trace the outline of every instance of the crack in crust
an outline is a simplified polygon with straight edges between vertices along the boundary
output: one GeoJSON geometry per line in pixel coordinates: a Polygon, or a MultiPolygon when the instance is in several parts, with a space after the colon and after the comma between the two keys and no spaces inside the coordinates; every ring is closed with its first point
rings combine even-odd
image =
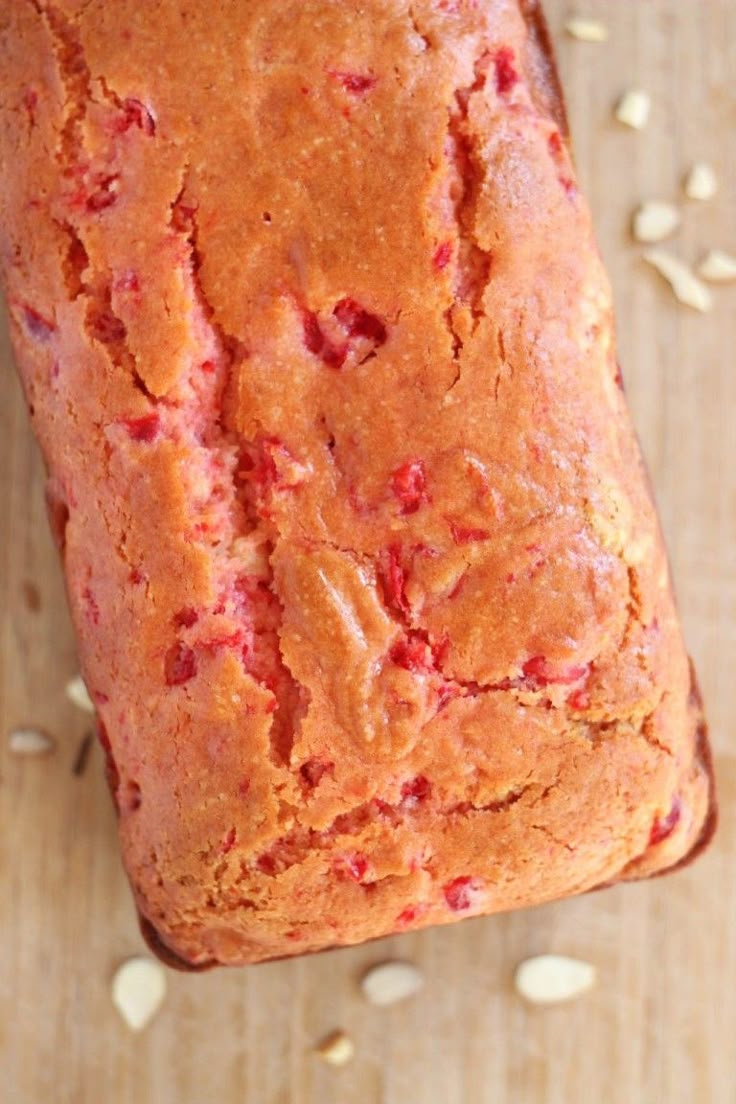
{"type": "MultiPolygon", "coordinates": [[[[482,805],[475,805],[470,801],[450,803],[445,806],[433,801],[419,800],[410,797],[397,804],[384,801],[378,797],[336,817],[326,828],[316,830],[299,826],[282,836],[265,852],[255,857],[242,872],[246,880],[255,871],[274,877],[299,864],[316,851],[330,852],[333,859],[339,858],[341,836],[348,842],[361,832],[373,826],[395,830],[406,827],[418,830],[428,818],[443,820],[454,816],[465,817],[475,814],[498,814],[508,811],[531,790],[538,790],[539,786],[529,784],[509,792],[506,796],[482,805]]],[[[353,879],[368,885],[384,879],[356,877],[354,872],[353,879]]],[[[431,860],[431,855],[426,853],[422,868],[426,870],[431,860]]],[[[552,787],[542,788],[539,800],[547,795],[552,787]]],[[[406,869],[405,876],[412,872],[406,869]]]]}
{"type": "MultiPolygon", "coordinates": [[[[232,469],[231,500],[232,539],[231,553],[238,538],[268,529],[244,490],[240,470],[229,461],[232,453],[242,456],[245,449],[254,444],[225,427],[223,409],[233,371],[247,354],[240,341],[222,329],[204,292],[199,276],[202,260],[199,251],[196,205],[188,211],[189,224],[175,225],[190,170],[185,165],[180,188],[171,205],[170,227],[187,243],[193,296],[211,331],[218,361],[210,387],[216,405],[208,427],[201,427],[199,444],[212,453],[225,469],[232,469]]],[[[146,398],[153,416],[160,419],[164,434],[174,439],[185,437],[182,426],[187,401],[182,394],[158,396],[150,391],[137,368],[136,359],[127,344],[125,324],[112,307],[112,280],[91,267],[80,227],[68,219],[54,222],[70,241],[63,269],[70,302],[83,297],[86,303],[85,328],[90,341],[103,347],[111,362],[131,374],[135,387],[146,398]]],[[[56,153],[65,180],[76,181],[88,168],[81,131],[89,104],[93,102],[91,76],[77,30],[57,8],[30,0],[38,14],[47,20],[69,104],[56,153]]],[[[293,679],[281,656],[278,639],[283,610],[275,588],[270,557],[279,534],[271,527],[268,536],[267,574],[257,582],[259,591],[271,595],[265,615],[269,628],[252,625],[255,638],[262,632],[275,642],[281,658],[276,665],[278,678],[266,681],[257,677],[258,672],[248,671],[276,698],[271,720],[271,756],[275,767],[288,767],[295,733],[295,724],[308,702],[308,691],[293,679]],[[274,610],[280,611],[274,625],[274,610]]],[[[124,104],[104,78],[99,79],[105,98],[118,109],[124,104]]],[[[145,433],[146,415],[136,420],[136,432],[145,433]]],[[[238,575],[237,558],[232,558],[230,575],[238,575]]],[[[191,398],[197,411],[201,396],[194,393],[191,398]]]]}
{"type": "MultiPolygon", "coordinates": [[[[253,485],[242,465],[249,451],[257,447],[258,442],[245,439],[241,434],[227,427],[224,408],[231,390],[234,373],[248,354],[239,338],[226,332],[216,317],[214,308],[208,300],[201,280],[202,258],[199,247],[199,230],[196,202],[190,214],[191,229],[185,236],[190,252],[192,281],[196,300],[201,308],[221,350],[222,374],[219,384],[219,401],[212,428],[212,435],[219,440],[221,449],[234,449],[239,459],[232,473],[232,501],[237,507],[239,521],[235,525],[230,547],[231,558],[238,538],[264,536],[260,544],[265,554],[257,584],[258,591],[268,597],[263,617],[268,626],[262,625],[261,630],[275,644],[278,655],[276,682],[261,681],[275,695],[276,705],[271,722],[271,760],[276,767],[288,769],[300,715],[306,711],[310,693],[292,675],[284,659],[280,641],[283,619],[283,604],[276,587],[272,559],[279,537],[278,530],[259,511],[253,485]]],[[[180,191],[172,205],[172,225],[187,188],[189,170],[187,166],[184,171],[180,191]]],[[[257,624],[255,630],[257,636],[260,630],[257,624]]]]}
{"type": "Polygon", "coordinates": [[[481,247],[473,230],[476,204],[483,185],[485,173],[475,132],[469,120],[470,99],[484,92],[490,60],[485,44],[480,43],[476,54],[474,84],[455,88],[449,108],[444,154],[448,186],[448,197],[452,205],[456,235],[456,256],[453,266],[453,302],[444,312],[445,323],[451,340],[452,355],[457,373],[448,391],[452,390],[460,380],[462,352],[467,339],[471,337],[484,317],[483,298],[490,276],[493,255],[481,247]]]}

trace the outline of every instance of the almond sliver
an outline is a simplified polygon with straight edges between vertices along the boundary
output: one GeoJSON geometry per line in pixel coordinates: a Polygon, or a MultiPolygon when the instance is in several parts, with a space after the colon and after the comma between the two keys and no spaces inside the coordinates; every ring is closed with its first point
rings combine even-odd
{"type": "Polygon", "coordinates": [[[112,986],[112,1001],[131,1031],[139,1032],[147,1025],[160,1008],[166,993],[166,977],[164,969],[161,964],[146,956],[137,956],[124,961],[114,975],[112,986]]]}
{"type": "Polygon", "coordinates": [[[602,43],[608,40],[609,34],[608,27],[599,20],[581,16],[572,16],[565,22],[565,29],[570,36],[581,41],[596,43],[602,43]]]}
{"type": "Polygon", "coordinates": [[[676,207],[669,203],[658,201],[650,201],[642,204],[634,214],[633,227],[633,233],[636,240],[643,243],[657,243],[670,236],[678,227],[680,223],[680,214],[676,207]]]}
{"type": "Polygon", "coordinates": [[[378,1006],[387,1006],[409,998],[418,992],[424,984],[424,976],[412,963],[401,961],[389,961],[371,968],[362,976],[361,987],[366,998],[372,1004],[378,1006]]]}
{"type": "Polygon", "coordinates": [[[67,683],[66,690],[66,696],[73,704],[83,711],[91,713],[95,713],[95,707],[83,679],[81,675],[77,675],[67,683]]]}
{"type": "Polygon", "coordinates": [[[18,755],[36,756],[50,753],[54,748],[54,741],[44,732],[34,729],[15,729],[8,735],[8,747],[11,752],[18,755]]]}
{"type": "Polygon", "coordinates": [[[340,1067],[346,1065],[354,1056],[355,1048],[352,1040],[344,1031],[336,1030],[322,1040],[315,1048],[316,1054],[331,1066],[340,1067]]]}
{"type": "Polygon", "coordinates": [[[701,201],[707,201],[715,197],[718,190],[718,181],[714,168],[705,162],[699,162],[693,165],[685,181],[684,189],[688,198],[701,201]]]}
{"type": "Polygon", "coordinates": [[[653,249],[644,253],[644,259],[658,271],[670,284],[677,299],[682,303],[694,309],[704,313],[712,310],[712,298],[709,290],[684,262],[663,250],[653,249]]]}
{"type": "Polygon", "coordinates": [[[634,129],[640,130],[644,128],[648,122],[651,109],[651,99],[647,92],[637,89],[633,89],[628,91],[622,96],[617,105],[615,111],[616,118],[622,123],[634,129]]]}
{"type": "Polygon", "coordinates": [[[736,257],[719,250],[710,250],[698,266],[697,273],[705,280],[716,283],[726,283],[736,280],[736,257]]]}
{"type": "Polygon", "coordinates": [[[522,997],[531,1003],[543,1005],[557,1004],[581,996],[594,986],[596,978],[596,968],[590,964],[567,956],[545,954],[530,958],[518,966],[515,975],[515,987],[522,997]]]}

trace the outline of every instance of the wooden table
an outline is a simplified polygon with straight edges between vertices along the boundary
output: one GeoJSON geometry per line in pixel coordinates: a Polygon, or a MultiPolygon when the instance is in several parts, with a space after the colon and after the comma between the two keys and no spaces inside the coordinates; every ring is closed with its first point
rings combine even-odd
{"type": "Polygon", "coordinates": [[[57,736],[57,754],[34,762],[3,754],[0,790],[0,923],[5,945],[0,980],[0,1099],[8,1104],[608,1104],[733,1104],[736,1100],[736,745],[731,731],[736,708],[736,463],[732,460],[736,403],[736,288],[719,290],[714,314],[704,317],[677,306],[663,282],[642,263],[626,232],[630,213],[644,197],[678,198],[681,176],[695,157],[713,161],[724,184],[714,204],[688,204],[676,248],[690,260],[710,245],[736,250],[736,95],[736,6],[732,0],[586,0],[580,9],[606,19],[613,33],[606,47],[562,38],[566,0],[549,0],[550,21],[558,38],[581,174],[591,201],[617,297],[627,389],[656,486],[689,643],[700,671],[712,725],[723,813],[717,844],[695,867],[670,879],[615,890],[511,916],[483,920],[299,961],[199,976],[170,975],[166,1006],[142,1036],[130,1035],[111,1005],[108,983],[118,961],[142,947],[116,848],[114,819],[96,747],[83,775],[71,770],[88,721],[65,700],[63,686],[76,667],[60,574],[44,517],[41,469],[5,343],[2,348],[0,431],[0,582],[3,614],[0,642],[2,733],[17,724],[41,725],[57,736]],[[580,1002],[546,1011],[523,1006],[510,984],[515,964],[529,954],[550,950],[573,954],[598,964],[599,986],[580,1002]],[[413,959],[424,969],[428,983],[419,998],[384,1012],[365,1005],[355,983],[363,967],[391,954],[413,959]],[[632,84],[647,88],[655,99],[651,124],[641,135],[613,123],[610,104],[632,84]],[[338,1025],[356,1039],[357,1058],[343,1071],[326,1067],[309,1052],[315,1040],[338,1025]]]}

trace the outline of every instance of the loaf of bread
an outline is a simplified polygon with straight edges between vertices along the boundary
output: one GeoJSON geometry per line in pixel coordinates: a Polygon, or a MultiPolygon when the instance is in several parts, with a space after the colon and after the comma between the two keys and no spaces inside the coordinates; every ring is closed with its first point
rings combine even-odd
{"type": "Polygon", "coordinates": [[[701,705],[673,605],[667,561],[617,370],[609,290],[571,163],[565,118],[543,21],[535,0],[187,0],[9,0],[0,19],[0,252],[17,361],[49,472],[48,507],[64,564],[84,675],[97,709],[126,868],[149,942],[170,962],[191,968],[256,962],[523,906],[674,868],[704,846],[715,822],[710,762],[701,705]]]}

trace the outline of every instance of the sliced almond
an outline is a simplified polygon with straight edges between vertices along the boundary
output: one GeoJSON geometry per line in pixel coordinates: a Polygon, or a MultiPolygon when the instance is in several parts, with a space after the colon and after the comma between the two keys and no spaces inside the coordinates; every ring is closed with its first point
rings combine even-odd
{"type": "Polygon", "coordinates": [[[378,1006],[388,1006],[411,997],[421,989],[424,983],[424,978],[420,970],[411,963],[397,960],[385,962],[368,970],[361,979],[361,988],[367,1000],[372,1004],[378,1006]]]}
{"type": "Polygon", "coordinates": [[[715,171],[712,166],[704,162],[697,162],[691,168],[685,180],[684,189],[688,198],[701,201],[707,201],[713,199],[718,190],[718,181],[715,171]]]}
{"type": "Polygon", "coordinates": [[[642,204],[635,212],[633,222],[633,233],[636,240],[643,243],[654,243],[659,242],[670,236],[678,227],[681,221],[679,212],[675,206],[669,203],[658,201],[650,201],[642,204]]]}
{"type": "Polygon", "coordinates": [[[736,257],[719,250],[710,250],[698,266],[697,272],[705,280],[716,283],[726,283],[736,280],[736,257]]]}
{"type": "Polygon", "coordinates": [[[608,40],[609,34],[608,27],[602,22],[596,19],[580,16],[572,16],[565,22],[565,29],[570,36],[582,41],[594,43],[602,43],[608,40]]]}
{"type": "Polygon", "coordinates": [[[615,109],[615,115],[619,122],[639,131],[645,127],[649,119],[651,108],[651,97],[645,91],[638,89],[631,89],[622,96],[615,109]]]}
{"type": "Polygon", "coordinates": [[[112,1000],[118,1011],[130,1029],[135,1032],[141,1031],[150,1021],[160,1008],[166,993],[166,975],[163,966],[155,960],[145,956],[136,956],[127,960],[117,970],[112,981],[112,1000]]]}
{"type": "Polygon", "coordinates": [[[8,746],[10,751],[15,754],[33,756],[48,754],[54,750],[55,744],[51,737],[39,730],[33,729],[15,729],[8,735],[8,746]]]}
{"type": "Polygon", "coordinates": [[[532,1003],[546,1005],[559,1003],[576,998],[587,992],[595,985],[596,971],[594,965],[565,956],[546,954],[527,959],[518,966],[515,975],[515,987],[522,997],[532,1003]]]}
{"type": "Polygon", "coordinates": [[[644,259],[658,271],[670,284],[677,299],[684,304],[694,309],[704,313],[712,310],[712,296],[707,287],[699,280],[688,266],[678,258],[662,250],[653,249],[644,253],[644,259]]]}
{"type": "Polygon", "coordinates": [[[85,683],[81,676],[77,675],[67,683],[66,690],[66,696],[75,706],[84,711],[91,713],[95,713],[95,707],[90,696],[85,683]]]}
{"type": "Polygon", "coordinates": [[[351,1038],[341,1030],[336,1030],[324,1038],[315,1048],[315,1053],[327,1063],[336,1067],[344,1066],[352,1060],[355,1052],[355,1047],[351,1038]]]}

